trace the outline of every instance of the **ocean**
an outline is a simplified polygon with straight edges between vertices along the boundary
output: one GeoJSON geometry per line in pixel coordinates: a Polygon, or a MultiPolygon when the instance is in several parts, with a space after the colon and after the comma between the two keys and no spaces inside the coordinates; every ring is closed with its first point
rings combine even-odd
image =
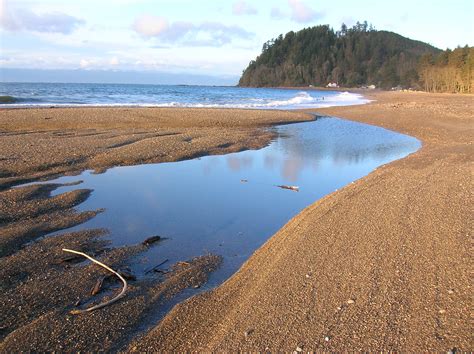
{"type": "Polygon", "coordinates": [[[293,89],[261,88],[246,88],[226,86],[151,85],[123,84],[89,84],[67,83],[0,83],[0,108],[15,107],[107,106],[181,107],[268,109],[287,109],[316,108],[367,103],[368,101],[360,95],[346,92],[324,91],[303,88],[293,89]]]}

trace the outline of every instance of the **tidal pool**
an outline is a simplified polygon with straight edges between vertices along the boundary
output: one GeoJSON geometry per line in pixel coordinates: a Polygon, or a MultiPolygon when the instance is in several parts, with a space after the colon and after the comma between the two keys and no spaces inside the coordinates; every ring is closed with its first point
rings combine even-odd
{"type": "MultiPolygon", "coordinates": [[[[67,230],[72,231],[88,228],[107,228],[112,245],[117,246],[140,243],[149,236],[158,235],[168,238],[153,247],[132,267],[137,274],[143,274],[144,270],[168,259],[166,267],[178,261],[209,253],[223,256],[223,264],[211,277],[204,289],[208,289],[221,283],[234,273],[250,255],[272,235],[301,210],[322,197],[366,175],[379,166],[403,157],[419,149],[421,144],[417,139],[381,128],[331,117],[321,117],[312,122],[292,124],[275,127],[279,137],[265,148],[224,155],[210,156],[178,162],[112,168],[100,175],[87,170],[79,176],[66,176],[50,182],[64,183],[83,180],[78,186],[59,187],[56,194],[77,188],[88,188],[93,190],[91,196],[77,208],[82,211],[105,208],[104,212],[87,222],[67,230]],[[299,186],[299,191],[277,188],[278,185],[299,186]]],[[[186,292],[181,298],[196,293],[192,290],[186,292]]]]}

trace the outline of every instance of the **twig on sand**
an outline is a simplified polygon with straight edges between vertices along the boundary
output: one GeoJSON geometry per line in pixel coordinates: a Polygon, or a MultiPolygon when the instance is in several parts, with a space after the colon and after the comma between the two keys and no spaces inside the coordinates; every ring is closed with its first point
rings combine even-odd
{"type": "Polygon", "coordinates": [[[63,248],[62,250],[66,252],[77,254],[85,257],[116,275],[123,283],[123,287],[120,293],[115,297],[110,300],[83,310],[73,310],[69,312],[72,314],[79,314],[96,310],[102,308],[111,304],[115,302],[124,296],[128,286],[126,281],[124,277],[114,270],[106,265],[91,257],[85,253],[69,249],[63,248]]]}
{"type": "Polygon", "coordinates": [[[160,271],[156,268],[160,268],[159,267],[169,261],[167,260],[169,259],[166,259],[157,265],[145,271],[145,274],[147,274],[153,271],[160,271]]]}

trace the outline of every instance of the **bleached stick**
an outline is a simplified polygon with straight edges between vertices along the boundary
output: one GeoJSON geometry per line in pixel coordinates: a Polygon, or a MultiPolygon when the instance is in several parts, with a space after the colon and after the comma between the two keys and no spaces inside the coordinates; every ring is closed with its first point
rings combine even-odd
{"type": "Polygon", "coordinates": [[[97,260],[82,252],[77,251],[69,249],[63,248],[62,250],[66,252],[77,254],[83,256],[87,258],[93,262],[106,269],[114,274],[122,281],[123,285],[122,291],[118,295],[112,299],[103,303],[93,306],[84,310],[73,310],[69,313],[74,314],[79,314],[96,310],[102,308],[111,304],[115,302],[124,296],[128,286],[126,280],[117,272],[111,268],[97,260]]]}

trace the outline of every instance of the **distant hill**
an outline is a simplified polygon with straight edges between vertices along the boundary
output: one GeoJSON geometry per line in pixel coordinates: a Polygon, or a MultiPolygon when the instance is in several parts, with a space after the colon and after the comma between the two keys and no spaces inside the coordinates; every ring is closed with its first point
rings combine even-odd
{"type": "Polygon", "coordinates": [[[375,30],[365,22],[358,24],[349,29],[343,24],[340,31],[336,32],[327,25],[323,25],[304,29],[297,32],[292,31],[267,42],[263,45],[262,52],[244,71],[239,82],[240,86],[264,87],[273,86],[324,86],[331,82],[337,83],[341,86],[352,87],[363,85],[373,85],[384,88],[391,88],[399,85],[405,87],[417,86],[419,81],[417,70],[420,57],[426,54],[437,56],[441,50],[422,42],[409,39],[392,32],[375,30]]]}

